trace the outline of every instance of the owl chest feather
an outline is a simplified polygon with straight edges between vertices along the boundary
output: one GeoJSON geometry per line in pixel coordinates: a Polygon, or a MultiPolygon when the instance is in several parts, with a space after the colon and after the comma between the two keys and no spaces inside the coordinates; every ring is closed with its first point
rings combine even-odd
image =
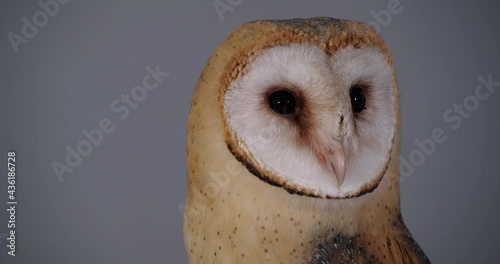
{"type": "Polygon", "coordinates": [[[382,233],[358,233],[357,235],[349,237],[342,234],[332,234],[317,246],[314,250],[310,264],[345,263],[367,263],[371,264],[380,263],[430,263],[429,259],[413,239],[401,219],[401,222],[395,223],[392,230],[382,233]]]}
{"type": "MultiPolygon", "coordinates": [[[[330,262],[334,259],[362,259],[376,263],[378,245],[388,244],[384,228],[390,228],[393,224],[372,225],[371,222],[378,223],[389,220],[381,218],[375,209],[363,205],[364,199],[330,200],[289,194],[285,190],[269,185],[246,171],[230,179],[225,187],[221,185],[215,197],[212,189],[192,186],[188,191],[188,200],[185,225],[186,246],[191,263],[345,263],[343,262],[330,262]],[[368,230],[370,226],[377,228],[369,233],[363,230],[368,230]],[[363,234],[363,239],[353,239],[363,234]]],[[[390,256],[389,251],[380,254],[379,259],[390,256]]],[[[386,211],[390,208],[379,204],[379,211],[386,211]]],[[[400,244],[392,243],[393,247],[400,244]]]]}

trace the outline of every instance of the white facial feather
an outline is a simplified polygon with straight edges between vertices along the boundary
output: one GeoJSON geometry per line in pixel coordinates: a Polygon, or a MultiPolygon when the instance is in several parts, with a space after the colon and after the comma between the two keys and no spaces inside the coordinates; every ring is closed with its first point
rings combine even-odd
{"type": "Polygon", "coordinates": [[[224,97],[224,106],[230,131],[233,137],[238,139],[239,145],[259,166],[273,172],[288,183],[308,190],[316,196],[345,197],[353,195],[366,185],[378,180],[387,164],[395,128],[394,105],[391,70],[382,53],[374,48],[355,49],[350,47],[337,51],[330,57],[316,46],[301,44],[296,44],[270,48],[260,53],[248,67],[246,73],[230,85],[224,97]],[[347,154],[347,164],[344,184],[338,189],[335,175],[328,171],[312,151],[313,147],[306,141],[300,139],[303,134],[301,126],[297,126],[292,119],[281,116],[273,112],[268,105],[267,95],[272,89],[287,88],[304,99],[305,103],[301,104],[299,99],[299,111],[308,111],[311,116],[310,130],[314,132],[312,142],[318,142],[325,149],[343,147],[347,154]],[[362,85],[367,100],[366,109],[357,115],[352,114],[349,91],[353,85],[362,85]],[[339,122],[341,115],[344,123],[339,122]]]}

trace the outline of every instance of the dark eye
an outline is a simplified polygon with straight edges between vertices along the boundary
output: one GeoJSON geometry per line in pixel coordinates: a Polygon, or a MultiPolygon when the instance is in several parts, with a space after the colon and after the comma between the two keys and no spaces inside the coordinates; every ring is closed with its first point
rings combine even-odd
{"type": "Polygon", "coordinates": [[[279,90],[271,93],[268,98],[270,108],[275,112],[281,115],[287,115],[295,113],[297,105],[295,95],[290,92],[286,90],[279,90]]]}
{"type": "Polygon", "coordinates": [[[363,93],[363,89],[359,86],[355,86],[351,88],[350,92],[350,96],[352,108],[353,113],[358,113],[364,110],[366,101],[365,97],[363,93]]]}

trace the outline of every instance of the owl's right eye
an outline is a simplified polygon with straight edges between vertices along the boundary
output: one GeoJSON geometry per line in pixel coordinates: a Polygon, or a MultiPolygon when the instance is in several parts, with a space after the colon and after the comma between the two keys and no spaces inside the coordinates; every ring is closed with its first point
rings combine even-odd
{"type": "Polygon", "coordinates": [[[268,102],[271,109],[275,112],[281,115],[290,115],[296,113],[297,109],[297,104],[295,95],[289,91],[285,90],[279,90],[273,92],[269,94],[268,98],[268,102]]]}

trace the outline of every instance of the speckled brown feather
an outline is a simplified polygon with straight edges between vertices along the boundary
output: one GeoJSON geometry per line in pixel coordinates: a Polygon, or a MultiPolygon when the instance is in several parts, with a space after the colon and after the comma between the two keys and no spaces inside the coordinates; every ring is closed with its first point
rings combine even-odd
{"type": "MultiPolygon", "coordinates": [[[[392,150],[387,159],[387,169],[376,189],[368,185],[365,191],[371,191],[361,196],[348,199],[325,199],[291,194],[260,179],[247,169],[252,159],[234,145],[237,139],[231,138],[222,109],[221,99],[228,84],[245,73],[245,68],[261,50],[273,46],[294,43],[312,43],[330,54],[343,47],[350,46],[360,47],[375,46],[385,54],[389,65],[393,67],[392,57],[382,39],[367,25],[359,22],[326,18],[314,18],[308,20],[256,21],[244,24],[230,34],[211,56],[198,81],[193,97],[189,116],[187,136],[187,177],[188,185],[184,223],[185,243],[190,263],[311,263],[321,248],[325,249],[340,237],[352,240],[342,246],[363,248],[363,255],[353,258],[359,262],[342,262],[343,257],[346,261],[350,257],[342,250],[334,252],[338,259],[315,263],[367,263],[377,260],[387,263],[427,263],[427,259],[409,234],[400,216],[398,171],[400,144],[398,92],[395,76],[393,80],[393,92],[397,121],[397,129],[392,150]]],[[[297,186],[287,186],[262,168],[256,168],[275,184],[296,190],[297,186]]],[[[315,195],[303,189],[305,195],[315,195]]]]}

